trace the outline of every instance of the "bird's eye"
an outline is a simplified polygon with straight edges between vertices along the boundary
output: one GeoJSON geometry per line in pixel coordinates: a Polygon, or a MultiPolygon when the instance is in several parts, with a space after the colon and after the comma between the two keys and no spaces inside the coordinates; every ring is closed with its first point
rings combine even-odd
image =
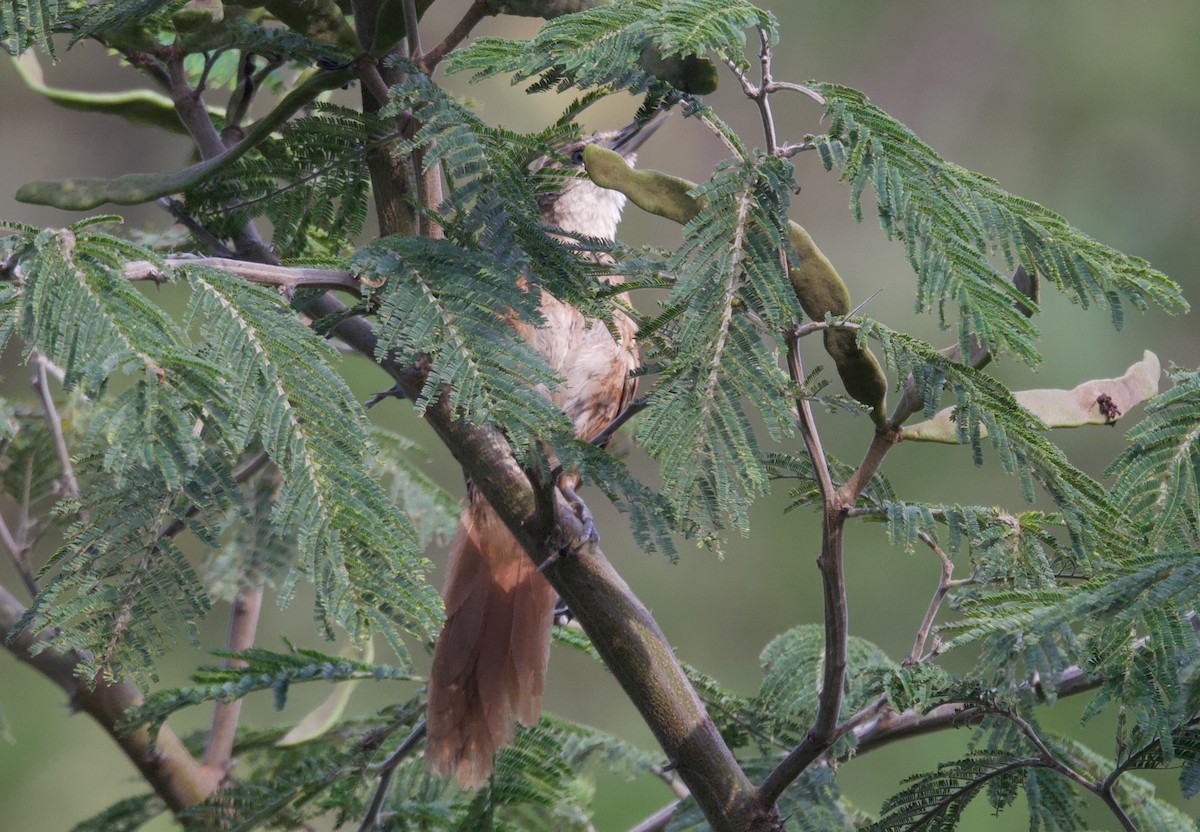
{"type": "Polygon", "coordinates": [[[572,164],[581,165],[584,163],[584,148],[580,147],[572,151],[569,157],[572,164]]]}

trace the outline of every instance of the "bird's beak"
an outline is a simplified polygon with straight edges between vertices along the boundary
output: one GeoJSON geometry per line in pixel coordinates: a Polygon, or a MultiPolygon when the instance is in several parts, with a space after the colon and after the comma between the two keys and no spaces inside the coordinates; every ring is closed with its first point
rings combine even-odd
{"type": "Polygon", "coordinates": [[[650,120],[640,123],[636,121],[617,131],[607,143],[608,148],[617,152],[626,157],[631,155],[648,139],[653,135],[669,116],[669,112],[664,110],[659,112],[650,120]]]}

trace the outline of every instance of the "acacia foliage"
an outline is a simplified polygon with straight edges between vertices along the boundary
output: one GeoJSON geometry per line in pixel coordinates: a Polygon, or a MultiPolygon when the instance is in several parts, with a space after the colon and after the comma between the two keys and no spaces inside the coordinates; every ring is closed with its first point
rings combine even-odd
{"type": "MultiPolygon", "coordinates": [[[[818,375],[790,382],[779,357],[802,313],[787,272],[797,259],[786,230],[799,164],[839,169],[857,219],[869,186],[884,234],[901,242],[915,275],[915,303],[954,330],[960,357],[974,346],[1039,363],[1037,304],[996,271],[1018,266],[1083,305],[1106,305],[1119,326],[1123,305],[1187,308],[1177,285],[1145,263],[1091,239],[1056,214],[947,161],[857,90],[822,82],[826,131],[800,138],[814,153],[787,158],[757,151],[703,102],[648,72],[647,50],[667,59],[703,56],[747,72],[747,31],[778,44],[775,18],[744,0],[628,0],[548,20],[530,41],[483,37],[450,54],[446,68],[577,94],[577,102],[547,129],[526,134],[490,125],[412,66],[380,114],[317,104],[182,196],[208,236],[137,243],[96,216],[52,232],[12,223],[1,241],[0,336],[61,369],[66,429],[82,491],[55,503],[54,437],[43,412],[18,402],[4,405],[3,492],[26,507],[31,534],[59,533],[62,545],[41,566],[42,589],[23,623],[55,648],[81,650],[80,673],[155,685],[158,657],[196,630],[216,599],[260,577],[278,583],[280,599],[311,589],[319,627],[363,641],[380,632],[394,648],[397,665],[368,665],[310,651],[238,653],[246,668],[201,669],[190,686],[157,690],[128,723],[157,725],[181,708],[272,689],[281,708],[294,682],[411,681],[410,646],[429,644],[441,615],[422,546],[451,530],[455,503],[414,461],[412,440],[370,427],[325,336],[335,322],[300,318],[312,291],[287,298],[210,267],[163,267],[164,252],[233,238],[255,217],[272,221],[276,254],[353,269],[368,290],[356,310],[375,319],[379,360],[420,362],[426,371],[419,409],[445,398],[460,419],[500,424],[519,458],[535,469],[549,450],[618,502],[642,546],[672,554],[681,536],[717,546],[727,530],[748,531],[750,509],[776,478],[792,484],[793,510],[820,505],[816,471],[791,434],[797,395],[854,413],[855,403],[823,392],[818,375]],[[670,105],[722,136],[731,156],[691,193],[703,205],[676,251],[636,251],[543,227],[537,198],[562,183],[563,165],[530,165],[578,131],[573,119],[592,100],[623,92],[644,95],[643,114],[670,105]],[[556,295],[600,317],[620,302],[599,275],[620,273],[634,292],[646,375],[635,443],[658,464],[657,488],[639,479],[620,456],[579,441],[537,388],[557,379],[508,322],[539,323],[538,297],[513,278],[531,274],[556,295]],[[441,164],[446,198],[425,210],[442,235],[360,239],[368,207],[366,155],[387,144],[401,158],[441,164]],[[155,262],[187,310],[180,316],[126,279],[130,261],[155,262]],[[413,133],[392,129],[408,113],[422,125],[413,133]]],[[[1076,468],[999,380],[920,339],[864,317],[813,322],[850,328],[879,347],[897,386],[909,379],[927,414],[950,401],[961,441],[979,461],[991,452],[1045,510],[905,500],[877,473],[850,511],[908,550],[931,541],[974,569],[940,647],[971,655],[969,672],[949,672],[930,652],[898,657],[852,637],[843,719],[869,707],[919,713],[959,704],[984,717],[964,756],[915,775],[874,815],[841,794],[832,764],[854,756],[861,734],[852,730],[783,794],[779,808],[801,829],[949,830],[981,795],[998,811],[1025,794],[1032,829],[1084,830],[1080,788],[1063,767],[1100,782],[1114,772],[1112,795],[1143,829],[1183,830],[1190,822],[1127,769],[1177,767],[1185,795],[1200,791],[1200,642],[1196,636],[1200,384],[1196,372],[1177,369],[1109,470],[1111,489],[1076,468]],[[1036,728],[1037,707],[1078,667],[1097,677],[1086,716],[1117,712],[1116,760],[1036,728]]],[[[615,738],[550,716],[502,753],[488,787],[471,795],[430,777],[415,758],[400,766],[386,805],[394,829],[586,828],[591,791],[586,763],[645,777],[662,761],[615,738]]],[[[192,810],[195,822],[222,828],[292,827],[324,815],[348,822],[364,813],[373,782],[362,771],[411,729],[422,703],[403,687],[404,704],[364,719],[345,719],[301,748],[275,744],[282,733],[242,728],[236,752],[245,762],[231,788],[192,810]]],[[[177,38],[197,84],[236,86],[245,76],[218,61],[232,50],[303,68],[335,49],[308,27],[249,14],[206,22],[198,38],[172,0],[84,4],[7,0],[0,19],[8,48],[54,50],[56,33],[95,38],[125,52],[177,38]]],[[[747,773],[759,778],[804,737],[815,713],[826,641],[819,627],[797,625],[762,650],[763,682],[754,695],[739,694],[695,667],[688,675],[747,773]]],[[[120,802],[78,829],[136,829],[166,807],[153,793],[120,802]]],[[[685,800],[670,828],[705,828],[699,810],[685,800]]],[[[585,637],[564,629],[559,640],[595,656],[585,637]]],[[[854,469],[829,459],[837,484],[854,469]]],[[[270,72],[267,87],[286,92],[282,76],[270,72]]]]}

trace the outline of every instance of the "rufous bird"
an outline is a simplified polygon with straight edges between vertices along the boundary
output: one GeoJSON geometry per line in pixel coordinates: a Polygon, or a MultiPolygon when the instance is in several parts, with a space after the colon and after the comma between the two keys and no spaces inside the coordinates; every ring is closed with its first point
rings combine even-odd
{"type": "MultiPolygon", "coordinates": [[[[464,788],[480,788],[492,771],[495,752],[513,740],[516,722],[529,727],[539,720],[557,593],[478,490],[469,486],[469,500],[451,545],[443,594],[447,619],[436,645],[428,690],[426,761],[433,773],[455,777],[464,788]]],[[[631,374],[638,364],[634,322],[621,311],[614,311],[611,330],[603,321],[585,318],[577,309],[542,291],[542,325],[517,324],[518,332],[541,353],[562,382],[549,395],[572,421],[576,435],[589,440],[601,433],[632,399],[636,382],[631,374]]],[[[539,199],[544,222],[571,233],[612,240],[626,201],[624,195],[581,178],[565,178],[561,187],[539,199]]],[[[638,148],[663,123],[665,112],[650,121],[583,137],[559,150],[564,161],[540,160],[537,164],[557,164],[582,171],[584,147],[593,143],[619,152],[632,166],[638,148]]],[[[558,486],[572,496],[580,477],[568,470],[559,477],[558,486]]],[[[622,279],[614,275],[604,279],[614,283],[622,279]]]]}

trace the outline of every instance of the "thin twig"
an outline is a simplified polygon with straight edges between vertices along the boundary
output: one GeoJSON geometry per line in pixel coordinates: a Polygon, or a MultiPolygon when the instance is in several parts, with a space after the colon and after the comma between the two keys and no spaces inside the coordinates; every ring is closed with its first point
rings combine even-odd
{"type": "Polygon", "coordinates": [[[768,32],[761,26],[758,30],[761,45],[760,50],[760,61],[761,83],[754,98],[758,107],[763,125],[767,153],[774,155],[777,151],[777,142],[773,115],[770,104],[769,96],[772,91],[771,67],[772,53],[768,32]]]}
{"type": "Polygon", "coordinates": [[[603,447],[616,432],[628,421],[647,407],[650,401],[646,398],[639,398],[632,401],[597,434],[589,440],[592,445],[603,447]]]}
{"type": "Polygon", "coordinates": [[[1138,828],[1115,798],[1111,791],[1102,789],[1098,795],[1126,832],[1139,832],[1138,828]]]}
{"type": "Polygon", "coordinates": [[[856,316],[859,312],[873,301],[877,297],[882,294],[883,289],[878,289],[858,304],[847,313],[840,318],[845,321],[856,316]]]}
{"type": "Polygon", "coordinates": [[[839,490],[838,501],[847,511],[851,509],[878,469],[887,453],[900,441],[901,432],[889,422],[877,427],[862,461],[839,490]]]}
{"type": "Polygon", "coordinates": [[[777,150],[777,155],[785,159],[790,159],[802,152],[810,151],[816,149],[817,143],[810,141],[805,142],[789,143],[782,146],[777,150]]]}
{"type": "Polygon", "coordinates": [[[918,536],[941,560],[941,573],[937,588],[930,601],[918,631],[911,651],[902,663],[905,668],[920,660],[935,619],[942,603],[952,586],[953,562],[930,534],[922,530],[918,532],[918,536]]]}
{"type": "Polygon", "coordinates": [[[687,787],[678,777],[674,775],[673,771],[663,766],[653,765],[650,769],[652,773],[665,782],[679,800],[683,800],[690,796],[690,791],[687,787]]]}
{"type": "Polygon", "coordinates": [[[225,130],[241,134],[241,126],[247,115],[258,86],[253,53],[245,53],[242,57],[239,68],[239,74],[241,79],[232,94],[226,108],[226,117],[225,130]]]}
{"type": "Polygon", "coordinates": [[[376,98],[381,106],[389,101],[390,93],[388,85],[384,80],[377,65],[369,61],[362,61],[357,64],[356,75],[365,88],[376,98]]]}
{"type": "Polygon", "coordinates": [[[40,590],[28,556],[28,547],[15,538],[3,517],[0,513],[0,539],[9,555],[10,560],[21,579],[31,598],[35,598],[40,590]]]}
{"type": "Polygon", "coordinates": [[[427,75],[432,75],[437,66],[444,57],[459,45],[484,18],[496,14],[485,0],[474,0],[462,18],[451,30],[444,39],[429,51],[420,57],[419,64],[427,75]]]}
{"type": "Polygon", "coordinates": [[[421,720],[412,731],[390,756],[378,766],[379,781],[366,814],[358,832],[369,832],[379,826],[381,818],[380,814],[392,778],[397,767],[425,736],[427,726],[425,720],[421,720]]]}
{"type": "MultiPolygon", "coordinates": [[[[823,501],[827,503],[833,499],[834,487],[826,458],[818,435],[815,428],[815,421],[807,398],[802,395],[796,398],[798,421],[802,437],[813,463],[823,501]]],[[[788,367],[792,382],[799,387],[803,385],[804,374],[800,356],[797,336],[789,335],[787,339],[788,359],[788,367]]]]}
{"type": "Polygon", "coordinates": [[[80,497],[80,488],[74,472],[69,449],[63,433],[61,421],[49,389],[46,366],[46,360],[40,352],[35,350],[30,357],[34,364],[34,372],[33,385],[44,407],[48,424],[52,435],[62,474],[63,491],[69,496],[76,499],[80,497]]]}
{"type": "Polygon", "coordinates": [[[708,128],[721,142],[729,153],[739,162],[745,161],[743,155],[718,126],[710,119],[706,115],[700,114],[698,117],[702,124],[708,128]]]}
{"type": "MultiPolygon", "coordinates": [[[[843,567],[843,533],[846,516],[834,487],[809,403],[802,394],[796,400],[799,429],[813,464],[822,496],[823,508],[822,544],[818,564],[821,573],[824,604],[824,669],[816,716],[804,739],[770,773],[758,788],[759,806],[772,807],[785,789],[813,762],[831,747],[837,736],[837,723],[842,701],[847,659],[848,614],[843,567]]],[[[798,387],[803,384],[804,376],[797,339],[789,334],[787,338],[789,375],[798,387]]]]}
{"type": "Polygon", "coordinates": [[[811,88],[804,85],[788,82],[781,82],[772,80],[766,86],[766,91],[769,93],[782,90],[795,91],[807,96],[816,102],[824,106],[826,102],[824,97],[819,93],[811,88]]]}
{"type": "Polygon", "coordinates": [[[1097,795],[1105,804],[1126,832],[1138,832],[1137,827],[1116,800],[1112,792],[1112,786],[1122,770],[1120,765],[1102,782],[1096,782],[1082,774],[1057,756],[1044,742],[1030,723],[1018,714],[1014,713],[1004,713],[1038,749],[1046,765],[1086,789],[1097,795]]]}
{"type": "MultiPolygon", "coordinates": [[[[293,291],[301,287],[328,287],[339,288],[360,295],[364,286],[350,271],[342,269],[326,269],[290,267],[219,257],[170,257],[163,260],[167,267],[190,266],[205,266],[230,272],[252,282],[277,286],[287,291],[293,291]]],[[[125,278],[132,281],[141,280],[161,281],[164,275],[157,264],[143,260],[127,262],[122,269],[125,278]]]]}
{"type": "Polygon", "coordinates": [[[1015,724],[1020,730],[1036,747],[1047,765],[1088,790],[1099,793],[1099,784],[1086,777],[1058,758],[1039,736],[1031,723],[1013,711],[1002,714],[1015,724]]]}
{"type": "Polygon", "coordinates": [[[651,814],[633,826],[629,828],[628,832],[663,832],[679,807],[680,801],[674,801],[651,814]]]}
{"type": "Polygon", "coordinates": [[[185,212],[176,200],[165,197],[161,197],[154,201],[159,206],[170,213],[176,222],[184,226],[200,244],[215,256],[226,258],[234,257],[234,252],[226,247],[220,239],[202,225],[193,217],[185,212]]]}

